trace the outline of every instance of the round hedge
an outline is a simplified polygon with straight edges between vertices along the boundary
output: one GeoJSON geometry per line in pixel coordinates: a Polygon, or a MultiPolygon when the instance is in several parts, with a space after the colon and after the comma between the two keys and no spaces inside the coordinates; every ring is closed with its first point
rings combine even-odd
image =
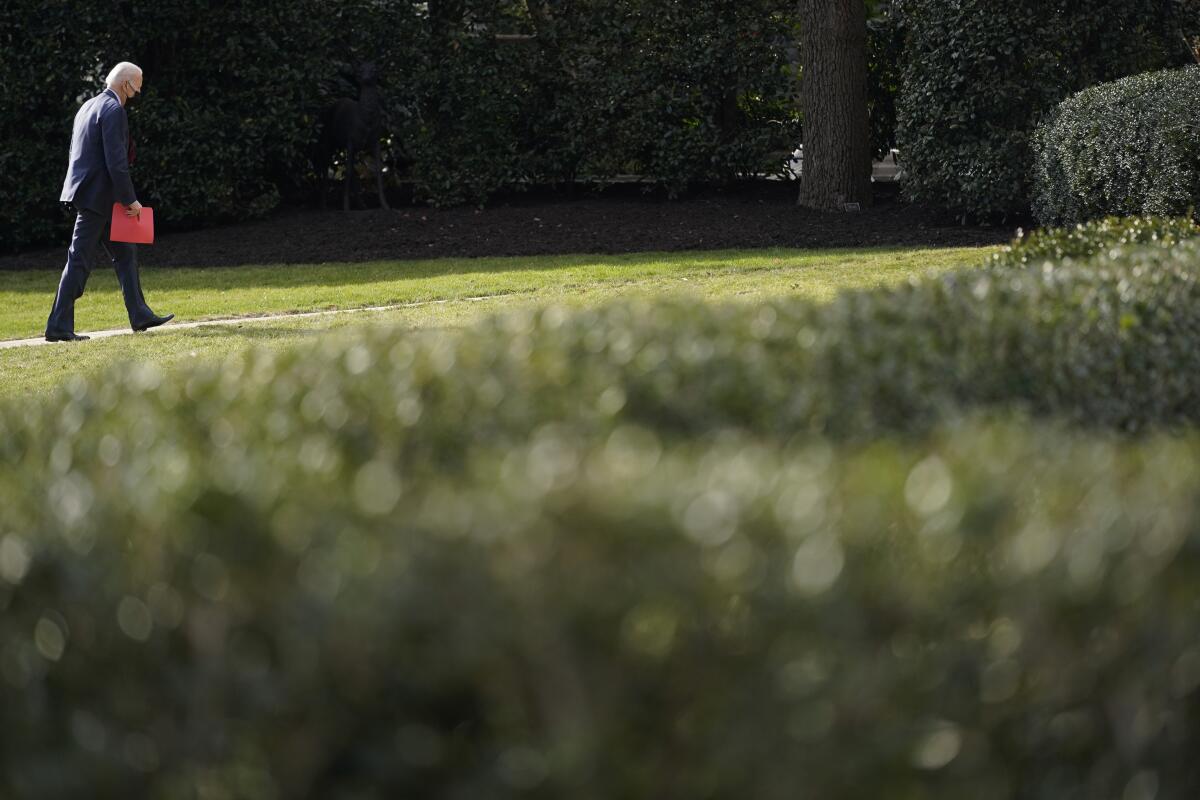
{"type": "Polygon", "coordinates": [[[1066,100],[1042,123],[1035,136],[1036,167],[1034,213],[1043,224],[1075,223],[1109,215],[1193,215],[1200,204],[1200,65],[1187,68],[1139,75],[1088,89],[1066,100]]]}

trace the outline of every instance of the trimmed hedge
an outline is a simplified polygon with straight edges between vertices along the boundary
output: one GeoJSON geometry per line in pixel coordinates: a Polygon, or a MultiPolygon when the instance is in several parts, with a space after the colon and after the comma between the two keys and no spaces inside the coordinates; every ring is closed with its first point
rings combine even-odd
{"type": "Polygon", "coordinates": [[[70,221],[56,211],[73,117],[81,99],[101,89],[105,69],[118,60],[131,60],[146,68],[145,93],[130,106],[131,128],[139,146],[134,183],[165,225],[189,225],[264,214],[288,198],[315,198],[311,157],[322,114],[336,98],[358,91],[345,77],[360,60],[377,64],[392,137],[388,158],[395,172],[405,171],[418,199],[436,204],[481,203],[500,189],[637,173],[676,193],[695,181],[723,181],[747,172],[779,171],[800,135],[793,103],[795,76],[786,53],[793,37],[791,5],[783,0],[719,0],[695,8],[667,0],[542,4],[531,17],[527,2],[468,0],[427,4],[347,0],[271,0],[91,7],[11,0],[0,11],[0,74],[30,77],[0,85],[0,176],[0,250],[68,236],[70,221]],[[497,35],[533,37],[520,41],[499,41],[497,35]]]}
{"type": "Polygon", "coordinates": [[[97,73],[110,12],[108,6],[92,4],[60,4],[50,7],[30,2],[23,7],[13,3],[0,4],[0,74],[6,78],[0,82],[0,143],[0,249],[8,250],[30,242],[45,241],[70,229],[66,219],[53,213],[65,173],[71,133],[71,117],[66,111],[86,84],[102,84],[104,76],[97,73]]]}
{"type": "Polygon", "coordinates": [[[314,122],[322,106],[319,90],[335,64],[335,32],[341,15],[332,6],[383,6],[362,0],[333,4],[312,0],[260,0],[256,2],[123,4],[40,3],[29,0],[11,0],[0,9],[0,72],[15,78],[0,87],[0,160],[0,247],[7,249],[68,236],[73,219],[56,212],[67,161],[72,119],[82,101],[101,90],[107,70],[120,60],[134,61],[146,70],[144,92],[130,104],[131,131],[138,148],[133,180],[143,202],[156,207],[160,221],[167,224],[236,219],[260,215],[276,206],[289,181],[281,177],[307,162],[309,141],[315,141],[314,122]]]}
{"type": "Polygon", "coordinates": [[[778,173],[799,139],[798,112],[794,107],[797,73],[789,55],[796,38],[794,4],[785,0],[714,0],[696,5],[667,0],[589,0],[555,4],[552,12],[532,18],[530,28],[538,37],[528,68],[532,71],[518,148],[526,157],[526,178],[538,182],[565,182],[581,178],[606,180],[634,173],[677,195],[696,182],[724,182],[749,173],[778,173]]]}
{"type": "MultiPolygon", "coordinates": [[[[639,174],[675,195],[690,185],[779,170],[800,137],[796,91],[796,9],[786,0],[722,0],[690,5],[670,0],[596,0],[536,5],[508,0],[444,0],[432,4],[345,0],[277,0],[86,6],[10,0],[0,8],[0,74],[14,76],[0,90],[0,250],[66,238],[71,221],[56,211],[72,117],[81,99],[100,89],[106,66],[127,58],[147,68],[146,91],[130,108],[140,153],[134,180],[165,225],[190,225],[263,214],[284,201],[314,196],[311,154],[321,114],[336,97],[357,91],[342,75],[363,59],[378,64],[393,136],[387,156],[394,174],[405,172],[418,199],[435,204],[482,203],[499,190],[639,174]],[[533,37],[498,42],[496,35],[533,37]]],[[[1026,0],[999,13],[993,4],[944,0],[875,1],[870,42],[872,143],[881,153],[891,146],[897,113],[910,197],[976,217],[1028,209],[1028,136],[1038,116],[1071,91],[1130,73],[1178,63],[1184,47],[1171,19],[1188,21],[1192,0],[1168,14],[1169,0],[1039,3],[1026,0]],[[895,110],[902,48],[905,64],[899,111],[895,110]]]]}
{"type": "Polygon", "coordinates": [[[1087,259],[1114,248],[1147,245],[1170,249],[1180,242],[1200,236],[1200,226],[1188,218],[1132,217],[1109,217],[1061,229],[1040,229],[1019,237],[990,259],[989,263],[995,266],[1026,266],[1060,262],[1066,259],[1087,259]]]}
{"type": "MultiPolygon", "coordinates": [[[[675,195],[693,184],[779,170],[800,135],[796,96],[795,8],[782,0],[722,0],[694,7],[668,0],[540,4],[470,0],[422,4],[302,0],[92,8],[14,0],[0,9],[0,72],[33,77],[0,86],[0,104],[11,110],[0,122],[0,247],[10,249],[67,236],[70,221],[55,211],[72,116],[81,98],[99,89],[107,64],[130,58],[147,68],[146,92],[130,109],[139,146],[137,185],[167,225],[190,225],[263,214],[285,200],[313,195],[310,157],[319,119],[334,98],[357,91],[342,75],[363,59],[378,64],[393,136],[388,156],[394,173],[405,172],[418,199],[436,204],[482,203],[499,190],[639,174],[675,195]],[[495,36],[532,36],[516,43],[495,36]]],[[[870,40],[872,142],[882,152],[892,144],[902,47],[905,65],[899,115],[911,197],[983,217],[1027,206],[1027,176],[1012,171],[1028,161],[1027,137],[1036,117],[1072,90],[1132,72],[1177,63],[1182,44],[1161,1],[1068,3],[1048,14],[1043,3],[999,13],[985,3],[949,4],[947,0],[876,2],[870,40]]]]}
{"type": "Polygon", "coordinates": [[[1041,117],[1074,91],[1128,75],[1191,62],[1180,36],[1171,0],[1016,0],[999,9],[994,3],[977,0],[904,0],[901,4],[908,33],[902,90],[897,104],[898,136],[906,173],[905,195],[911,200],[947,209],[964,218],[987,219],[1028,214],[1032,199],[1030,139],[1041,117]]]}
{"type": "Polygon", "coordinates": [[[1033,141],[1036,155],[1034,214],[1045,224],[1075,223],[1106,215],[1152,214],[1175,215],[1195,213],[1200,203],[1200,65],[1187,68],[1139,75],[1085,90],[1063,102],[1040,126],[1033,141]]]}

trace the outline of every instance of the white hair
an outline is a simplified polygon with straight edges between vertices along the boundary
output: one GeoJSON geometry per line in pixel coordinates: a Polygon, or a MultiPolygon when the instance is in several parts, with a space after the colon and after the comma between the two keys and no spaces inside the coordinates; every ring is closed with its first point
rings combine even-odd
{"type": "Polygon", "coordinates": [[[106,79],[106,86],[110,88],[117,85],[127,80],[131,80],[136,77],[142,75],[142,71],[140,67],[130,62],[121,62],[112,68],[106,79]]]}

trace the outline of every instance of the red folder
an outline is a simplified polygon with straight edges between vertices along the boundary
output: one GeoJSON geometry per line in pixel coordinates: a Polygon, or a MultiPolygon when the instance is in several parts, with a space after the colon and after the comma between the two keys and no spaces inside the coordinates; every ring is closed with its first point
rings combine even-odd
{"type": "Polygon", "coordinates": [[[110,239],[112,241],[146,244],[152,244],[154,239],[153,209],[147,207],[141,207],[140,218],[127,216],[125,206],[118,202],[113,205],[110,239]]]}

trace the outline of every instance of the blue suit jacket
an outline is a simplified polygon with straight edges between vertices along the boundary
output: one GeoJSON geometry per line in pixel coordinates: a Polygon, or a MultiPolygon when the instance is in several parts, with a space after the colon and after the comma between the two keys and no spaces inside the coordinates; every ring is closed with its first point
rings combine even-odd
{"type": "Polygon", "coordinates": [[[128,126],[127,115],[116,94],[109,88],[84,104],[75,117],[70,151],[69,164],[60,199],[65,202],[72,202],[78,208],[86,208],[108,216],[115,201],[129,206],[137,199],[131,179],[128,160],[128,126]]]}

